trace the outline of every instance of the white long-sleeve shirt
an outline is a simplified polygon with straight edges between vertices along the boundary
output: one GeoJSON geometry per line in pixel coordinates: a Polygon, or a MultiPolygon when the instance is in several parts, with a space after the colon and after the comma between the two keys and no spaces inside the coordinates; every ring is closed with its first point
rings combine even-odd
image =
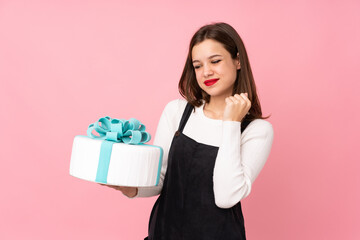
{"type": "MultiPolygon", "coordinates": [[[[215,202],[218,207],[223,208],[230,208],[249,195],[253,183],[263,167],[270,153],[273,140],[273,130],[272,126],[268,121],[261,119],[254,119],[241,134],[240,130],[241,126],[241,122],[235,121],[227,121],[212,119],[205,116],[203,112],[204,103],[201,107],[195,107],[195,112],[192,112],[183,130],[184,134],[200,143],[215,146],[219,148],[215,163],[213,175],[213,186],[215,202]]],[[[175,133],[178,129],[181,118],[187,103],[185,99],[176,99],[168,103],[164,109],[159,121],[153,144],[163,147],[163,163],[159,182],[158,186],[152,187],[139,187],[137,195],[131,198],[142,197],[148,197],[160,194],[167,168],[168,155],[170,146],[175,133]]]]}

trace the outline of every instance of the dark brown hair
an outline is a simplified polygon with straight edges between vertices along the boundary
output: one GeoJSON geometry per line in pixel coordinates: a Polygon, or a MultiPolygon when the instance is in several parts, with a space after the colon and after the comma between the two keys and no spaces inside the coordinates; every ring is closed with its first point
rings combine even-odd
{"type": "Polygon", "coordinates": [[[190,42],[189,46],[189,50],[184,69],[178,85],[180,94],[194,107],[198,107],[202,105],[202,100],[209,104],[210,99],[210,95],[209,95],[199,87],[196,79],[195,70],[192,63],[192,50],[195,45],[200,43],[207,39],[212,39],[222,44],[224,48],[228,51],[233,59],[236,59],[238,52],[240,61],[241,69],[237,69],[237,76],[235,81],[232,95],[247,92],[249,100],[251,101],[251,107],[249,111],[249,115],[246,115],[242,121],[248,122],[248,123],[255,119],[265,119],[270,117],[263,117],[259,100],[256,91],[256,87],[250,65],[245,47],[243,42],[239,35],[233,27],[226,23],[219,22],[217,23],[209,24],[202,27],[195,33],[190,42]]]}

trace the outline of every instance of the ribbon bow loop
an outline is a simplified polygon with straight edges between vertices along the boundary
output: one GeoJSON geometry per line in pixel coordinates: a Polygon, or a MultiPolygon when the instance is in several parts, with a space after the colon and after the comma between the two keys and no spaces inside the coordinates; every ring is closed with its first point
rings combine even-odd
{"type": "Polygon", "coordinates": [[[101,118],[96,122],[89,125],[87,132],[87,136],[94,138],[117,142],[122,142],[128,144],[139,144],[147,142],[151,139],[151,135],[145,131],[145,126],[138,120],[134,118],[130,118],[129,120],[112,118],[107,116],[102,118],[101,118]],[[99,135],[92,134],[94,130],[99,135]]]}

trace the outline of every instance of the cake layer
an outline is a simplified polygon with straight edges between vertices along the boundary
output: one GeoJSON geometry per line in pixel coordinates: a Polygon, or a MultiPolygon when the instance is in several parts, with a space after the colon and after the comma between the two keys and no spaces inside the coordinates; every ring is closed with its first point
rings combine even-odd
{"type": "Polygon", "coordinates": [[[123,186],[145,187],[150,186],[156,186],[159,180],[162,161],[162,149],[158,146],[143,144],[134,145],[128,144],[96,139],[81,135],[74,137],[70,166],[70,175],[85,180],[104,183],[105,184],[123,186]],[[112,145],[112,148],[104,147],[104,141],[108,144],[112,145]]]}

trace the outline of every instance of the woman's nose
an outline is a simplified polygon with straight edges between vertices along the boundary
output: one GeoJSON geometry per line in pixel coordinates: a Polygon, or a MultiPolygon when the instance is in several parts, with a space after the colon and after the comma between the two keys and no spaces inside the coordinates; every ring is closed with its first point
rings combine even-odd
{"type": "Polygon", "coordinates": [[[204,75],[205,77],[209,76],[213,74],[213,72],[210,66],[208,65],[204,65],[204,69],[203,67],[204,71],[204,75]]]}

